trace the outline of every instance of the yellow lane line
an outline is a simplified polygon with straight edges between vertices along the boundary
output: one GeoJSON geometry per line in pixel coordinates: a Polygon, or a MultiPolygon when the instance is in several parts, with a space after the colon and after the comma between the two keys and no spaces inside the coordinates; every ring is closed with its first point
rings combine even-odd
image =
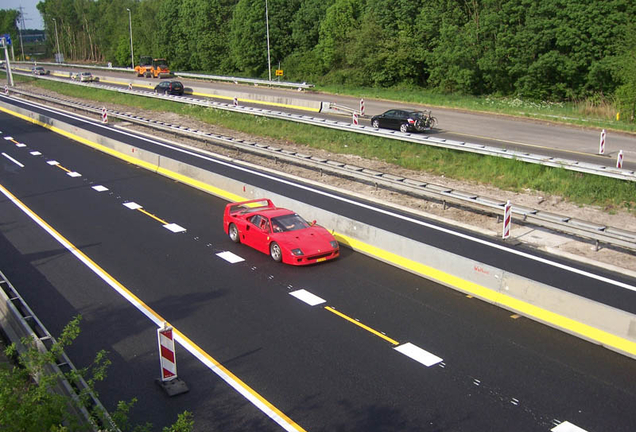
{"type": "Polygon", "coordinates": [[[337,240],[353,249],[395,265],[408,271],[415,273],[442,284],[459,290],[469,295],[477,297],[525,316],[556,327],[584,338],[601,344],[636,357],[636,342],[618,336],[534,305],[439,270],[421,263],[397,255],[339,233],[333,233],[337,240]]]}
{"type": "Polygon", "coordinates": [[[165,225],[168,225],[169,223],[165,221],[146,211],[142,208],[138,208],[137,210],[156,220],[161,223],[165,225]]]}
{"type": "Polygon", "coordinates": [[[342,313],[329,306],[324,307],[326,310],[335,314],[354,324],[387,341],[394,345],[399,345],[399,343],[393,339],[388,337],[380,332],[377,331],[342,313]]]}
{"type": "Polygon", "coordinates": [[[68,169],[58,164],[56,164],[57,167],[63,170],[68,173],[72,172],[68,169]]]}
{"type": "MultiPolygon", "coordinates": [[[[342,234],[333,233],[337,240],[353,249],[374,257],[443,284],[457,289],[469,295],[475,296],[537,320],[603,345],[629,354],[636,357],[636,342],[623,338],[541,308],[441,271],[429,266],[408,259],[365,243],[342,234]]],[[[130,163],[145,168],[212,194],[232,202],[245,201],[247,198],[232,193],[147,162],[142,161],[125,154],[93,142],[71,133],[15,112],[11,111],[0,106],[0,110],[9,114],[23,119],[130,163]]]]}
{"type": "Polygon", "coordinates": [[[299,425],[246,384],[171,324],[163,317],[151,308],[85,254],[18,199],[9,191],[0,184],[0,191],[46,231],[78,258],[90,269],[94,272],[139,310],[151,319],[156,325],[161,326],[164,322],[171,326],[181,340],[181,345],[190,351],[190,348],[200,355],[204,357],[235,384],[258,400],[266,409],[276,416],[272,417],[271,413],[264,412],[279,424],[282,423],[274,417],[279,417],[285,425],[298,432],[306,431],[299,425]]]}

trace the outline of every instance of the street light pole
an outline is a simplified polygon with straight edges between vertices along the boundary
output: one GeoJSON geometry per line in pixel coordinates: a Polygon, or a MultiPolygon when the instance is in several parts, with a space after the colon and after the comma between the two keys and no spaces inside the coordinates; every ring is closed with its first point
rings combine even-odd
{"type": "Polygon", "coordinates": [[[55,34],[56,38],[57,50],[56,60],[59,64],[61,62],[59,61],[60,51],[59,42],[57,28],[57,23],[55,18],[52,18],[53,22],[54,20],[55,28],[55,34]]]}
{"type": "Polygon", "coordinates": [[[132,69],[134,69],[134,58],[133,41],[132,26],[131,11],[128,7],[126,10],[128,11],[129,15],[129,21],[130,35],[131,55],[131,61],[132,69]]]}
{"type": "Polygon", "coordinates": [[[269,81],[271,81],[271,71],[270,50],[269,30],[268,19],[268,4],[267,0],[265,0],[266,8],[266,25],[267,45],[267,49],[268,67],[268,71],[269,81]]]}

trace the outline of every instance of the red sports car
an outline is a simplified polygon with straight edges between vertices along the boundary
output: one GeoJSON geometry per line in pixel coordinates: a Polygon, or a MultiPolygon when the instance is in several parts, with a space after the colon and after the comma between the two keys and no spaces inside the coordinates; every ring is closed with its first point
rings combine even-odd
{"type": "Polygon", "coordinates": [[[309,223],[293,211],[275,206],[270,199],[259,199],[250,201],[231,203],[227,205],[224,214],[224,229],[234,243],[243,243],[271,256],[275,261],[295,265],[304,265],[316,263],[333,259],[339,256],[339,245],[332,235],[324,228],[313,223],[309,223]]]}

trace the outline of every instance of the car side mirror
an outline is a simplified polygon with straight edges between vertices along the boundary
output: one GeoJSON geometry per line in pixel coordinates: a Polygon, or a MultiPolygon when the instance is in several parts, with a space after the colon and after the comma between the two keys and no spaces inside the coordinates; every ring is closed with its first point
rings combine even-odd
{"type": "Polygon", "coordinates": [[[311,223],[311,227],[312,226],[316,225],[317,221],[315,220],[314,219],[311,223]]]}

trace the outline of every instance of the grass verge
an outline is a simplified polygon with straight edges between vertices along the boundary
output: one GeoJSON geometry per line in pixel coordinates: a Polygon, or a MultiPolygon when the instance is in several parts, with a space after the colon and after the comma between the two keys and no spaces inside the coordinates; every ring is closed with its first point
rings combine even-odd
{"type": "Polygon", "coordinates": [[[511,160],[425,146],[322,128],[285,121],[258,117],[172,102],[117,93],[109,91],[42,80],[33,80],[35,85],[67,96],[133,107],[144,110],[160,112],[164,111],[192,117],[207,123],[258,136],[282,140],[339,154],[350,154],[383,161],[406,168],[461,180],[468,180],[479,184],[492,185],[513,192],[531,190],[543,195],[558,195],[581,206],[596,205],[611,213],[621,208],[632,212],[636,206],[635,185],[630,182],[579,173],[511,160]]]}

